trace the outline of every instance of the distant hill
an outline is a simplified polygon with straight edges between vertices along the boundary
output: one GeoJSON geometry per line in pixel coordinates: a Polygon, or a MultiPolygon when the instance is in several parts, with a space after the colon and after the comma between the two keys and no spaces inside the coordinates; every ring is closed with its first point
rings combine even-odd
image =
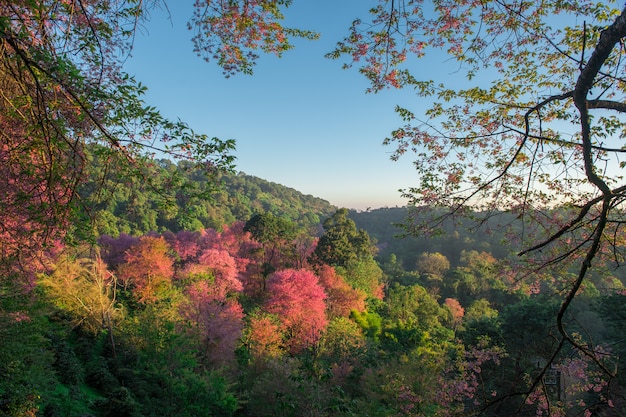
{"type": "Polygon", "coordinates": [[[159,160],[144,173],[145,182],[132,183],[116,170],[99,170],[98,156],[94,155],[91,167],[93,180],[79,191],[89,217],[94,219],[94,228],[97,235],[105,234],[116,236],[120,234],[141,235],[151,232],[190,230],[198,230],[206,228],[220,229],[237,221],[248,221],[254,214],[268,212],[287,219],[302,227],[316,227],[338,209],[325,200],[301,193],[294,189],[240,172],[219,174],[215,179],[209,180],[200,170],[174,164],[168,160],[159,160]],[[191,194],[183,192],[183,187],[194,190],[191,194]]]}
{"type": "Polygon", "coordinates": [[[229,199],[228,209],[235,220],[247,220],[254,214],[258,212],[268,212],[287,219],[303,226],[311,226],[319,224],[327,217],[332,215],[338,208],[325,200],[308,194],[306,195],[292,188],[240,172],[235,175],[223,175],[222,180],[224,187],[223,191],[217,192],[216,201],[224,201],[225,197],[229,199]]]}
{"type": "Polygon", "coordinates": [[[363,212],[351,211],[349,216],[359,228],[366,230],[371,237],[376,240],[379,249],[378,260],[385,261],[390,254],[395,254],[407,270],[414,268],[418,257],[422,252],[438,252],[446,256],[454,267],[458,263],[462,250],[472,250],[488,252],[499,258],[507,257],[507,250],[498,242],[502,237],[492,235],[484,228],[475,229],[468,221],[465,225],[454,225],[450,222],[445,225],[443,234],[439,236],[418,237],[410,236],[400,238],[399,236],[406,234],[401,224],[405,223],[410,210],[405,207],[396,207],[394,208],[382,208],[363,212]]]}

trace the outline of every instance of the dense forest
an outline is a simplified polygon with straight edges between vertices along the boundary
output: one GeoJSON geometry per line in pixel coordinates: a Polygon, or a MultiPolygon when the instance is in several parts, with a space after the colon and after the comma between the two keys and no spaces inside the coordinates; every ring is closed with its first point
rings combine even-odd
{"type": "MultiPolygon", "coordinates": [[[[10,416],[40,415],[45,416],[436,416],[475,412],[493,416],[533,414],[557,410],[572,414],[620,415],[622,380],[605,380],[602,366],[621,367],[626,310],[624,281],[612,264],[596,268],[565,319],[570,330],[612,359],[600,364],[572,348],[564,349],[536,386],[532,385],[556,344],[554,318],[559,308],[562,284],[572,273],[561,266],[542,271],[536,280],[515,281],[514,264],[500,237],[459,224],[446,226],[443,235],[399,238],[408,208],[384,208],[360,213],[337,208],[311,196],[243,174],[223,174],[221,190],[211,189],[212,199],[176,200],[175,196],[161,196],[161,205],[151,189],[121,187],[112,179],[106,186],[107,197],[91,223],[96,241],[71,244],[57,243],[47,248],[36,268],[25,268],[29,281],[3,282],[0,323],[0,414],[10,416]]],[[[203,181],[193,170],[181,171],[201,192],[203,181]]],[[[179,168],[163,161],[157,169],[162,175],[179,168]]],[[[95,199],[89,184],[82,191],[84,200],[95,199]]]]}
{"type": "Polygon", "coordinates": [[[148,161],[138,169],[139,177],[135,178],[124,175],[128,168],[103,161],[107,156],[105,150],[93,145],[90,154],[90,180],[78,190],[92,228],[86,233],[105,234],[116,236],[121,233],[136,235],[157,231],[198,231],[208,228],[219,229],[236,221],[250,218],[256,213],[272,213],[305,228],[317,227],[323,219],[333,213],[336,208],[326,201],[310,195],[305,195],[293,189],[239,172],[218,172],[208,178],[202,167],[182,161],[176,164],[167,159],[148,161]]]}

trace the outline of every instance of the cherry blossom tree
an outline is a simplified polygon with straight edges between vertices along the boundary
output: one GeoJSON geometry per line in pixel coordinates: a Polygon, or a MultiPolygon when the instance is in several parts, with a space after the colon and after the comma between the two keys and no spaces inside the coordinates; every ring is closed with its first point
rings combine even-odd
{"type": "Polygon", "coordinates": [[[288,269],[275,272],[268,279],[267,284],[268,298],[265,305],[268,312],[277,315],[282,324],[284,331],[288,338],[287,342],[292,353],[296,353],[314,345],[318,340],[322,331],[327,324],[325,299],[326,295],[316,275],[308,270],[300,270],[288,269]]]}
{"type": "Polygon", "coordinates": [[[161,292],[168,288],[174,273],[173,264],[173,260],[169,255],[169,247],[162,237],[143,236],[137,244],[129,248],[126,252],[126,261],[118,269],[118,277],[120,282],[131,289],[138,302],[143,303],[152,303],[159,300],[161,292]]]}
{"type": "Polygon", "coordinates": [[[458,327],[462,321],[464,316],[465,310],[461,305],[457,299],[451,298],[446,298],[444,301],[444,305],[449,311],[451,316],[451,320],[454,328],[458,327]]]}
{"type": "Polygon", "coordinates": [[[189,26],[194,32],[193,40],[196,52],[206,60],[216,60],[227,76],[240,72],[251,74],[255,63],[259,56],[257,51],[279,55],[292,48],[290,37],[310,39],[316,39],[319,35],[313,32],[294,28],[283,27],[280,22],[284,17],[280,8],[289,6],[292,0],[248,0],[244,1],[200,0],[194,3],[195,10],[189,26]]]}
{"type": "Polygon", "coordinates": [[[248,295],[254,296],[264,289],[264,282],[263,278],[260,274],[262,259],[257,256],[259,252],[260,244],[253,240],[249,232],[244,231],[244,222],[236,222],[228,226],[224,226],[222,231],[218,232],[212,229],[205,229],[202,233],[199,243],[199,256],[209,250],[223,251],[232,257],[233,263],[236,269],[236,277],[243,286],[243,291],[248,295]]]}
{"type": "Polygon", "coordinates": [[[174,234],[171,232],[164,232],[162,236],[176,253],[181,263],[184,263],[196,260],[200,252],[200,242],[201,234],[198,232],[194,232],[182,230],[174,234]]]}
{"type": "Polygon", "coordinates": [[[234,360],[236,347],[242,334],[244,316],[242,306],[233,298],[229,298],[217,291],[213,284],[205,279],[192,284],[186,291],[187,301],[182,303],[180,310],[182,317],[188,321],[191,326],[190,331],[198,341],[200,353],[211,366],[217,367],[228,364],[234,360]]]}
{"type": "Polygon", "coordinates": [[[101,236],[98,243],[101,250],[101,257],[107,264],[110,269],[114,270],[121,264],[125,262],[126,258],[126,252],[133,246],[139,242],[140,238],[125,234],[121,234],[116,238],[107,235],[101,236]]]}
{"type": "Polygon", "coordinates": [[[215,249],[208,249],[201,254],[199,261],[200,266],[207,266],[211,271],[215,278],[215,285],[224,296],[227,292],[234,291],[241,291],[243,288],[241,283],[238,279],[238,270],[235,259],[227,252],[215,249]]]}
{"type": "Polygon", "coordinates": [[[184,233],[185,241],[193,243],[184,245],[184,247],[195,248],[198,253],[190,254],[187,258],[196,261],[188,261],[177,275],[185,287],[186,301],[181,302],[180,311],[181,315],[190,325],[190,332],[198,342],[200,353],[210,365],[215,367],[228,364],[234,360],[235,350],[242,336],[244,312],[236,296],[244,289],[240,279],[241,273],[247,263],[244,259],[239,257],[239,240],[233,237],[238,234],[227,227],[222,233],[211,231],[196,235],[191,239],[184,233]]]}
{"type": "Polygon", "coordinates": [[[319,282],[323,287],[327,295],[326,303],[328,315],[330,319],[337,317],[348,317],[353,310],[361,313],[365,310],[365,304],[366,292],[351,287],[340,275],[338,275],[333,267],[326,265],[322,265],[316,269],[319,278],[319,282]]]}

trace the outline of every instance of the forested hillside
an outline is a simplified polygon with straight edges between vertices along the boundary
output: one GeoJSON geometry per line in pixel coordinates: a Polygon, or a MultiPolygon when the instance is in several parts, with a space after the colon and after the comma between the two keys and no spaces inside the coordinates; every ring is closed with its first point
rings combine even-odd
{"type": "MultiPolygon", "coordinates": [[[[211,189],[212,199],[202,200],[202,183],[189,186],[197,192],[193,200],[176,200],[145,187],[124,187],[110,182],[111,192],[98,215],[110,219],[111,235],[100,229],[93,244],[68,245],[58,242],[42,254],[41,263],[22,270],[26,281],[3,282],[0,361],[0,414],[10,416],[307,416],[391,415],[440,416],[477,412],[491,417],[548,410],[543,400],[555,401],[568,414],[600,409],[607,416],[614,407],[620,407],[621,380],[605,381],[601,364],[572,350],[554,360],[560,365],[549,370],[544,387],[531,386],[554,346],[554,317],[559,307],[558,294],[571,273],[560,266],[541,269],[523,282],[516,279],[515,258],[502,249],[502,236],[466,228],[464,224],[447,225],[445,234],[428,237],[393,238],[409,211],[401,208],[354,212],[335,208],[314,228],[312,222],[332,208],[325,202],[284,187],[241,174],[221,176],[225,190],[211,189]],[[195,228],[182,227],[179,213],[192,211],[195,228]],[[537,393],[531,402],[520,389],[537,393]],[[609,406],[605,399],[609,389],[614,399],[609,406]],[[205,227],[220,220],[225,221],[217,228],[205,227]],[[162,206],[150,204],[161,197],[162,206]]],[[[613,366],[622,366],[620,341],[626,317],[625,286],[610,264],[595,269],[566,319],[567,326],[602,351],[615,351],[613,366]]],[[[161,161],[158,168],[173,172],[175,165],[161,161]]]]}
{"type": "Polygon", "coordinates": [[[405,226],[409,223],[410,211],[407,207],[395,207],[370,210],[364,212],[350,211],[350,218],[354,220],[358,227],[366,230],[377,243],[380,260],[387,259],[392,253],[402,262],[403,266],[409,269],[414,267],[421,252],[439,252],[446,256],[453,265],[457,266],[462,252],[468,250],[486,251],[499,258],[507,257],[511,248],[503,244],[504,235],[503,230],[495,231],[487,226],[480,227],[474,222],[468,219],[446,222],[437,233],[416,237],[406,230],[405,226]]]}
{"type": "Polygon", "coordinates": [[[120,167],[111,167],[101,161],[103,150],[93,145],[90,149],[91,164],[93,168],[90,172],[91,180],[83,185],[79,192],[84,203],[85,216],[91,219],[96,235],[106,234],[117,237],[120,233],[135,235],[168,230],[176,232],[181,230],[198,231],[207,228],[220,229],[237,221],[245,221],[257,213],[272,213],[304,227],[317,228],[323,219],[333,213],[337,209],[326,201],[310,195],[305,195],[293,189],[242,173],[226,172],[217,172],[214,177],[207,177],[202,168],[182,161],[176,164],[166,159],[150,161],[138,169],[140,176],[139,180],[119,174],[126,171],[120,167]]]}

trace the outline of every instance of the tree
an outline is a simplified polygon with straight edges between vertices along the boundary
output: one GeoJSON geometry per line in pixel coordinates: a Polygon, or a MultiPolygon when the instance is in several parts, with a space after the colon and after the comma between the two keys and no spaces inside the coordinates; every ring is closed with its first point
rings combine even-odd
{"type": "Polygon", "coordinates": [[[98,242],[101,249],[101,256],[111,270],[116,270],[120,265],[126,261],[126,253],[130,248],[139,243],[140,238],[127,235],[122,233],[116,238],[106,235],[102,236],[98,242]]]}
{"type": "Polygon", "coordinates": [[[352,311],[356,311],[360,313],[365,310],[365,303],[366,293],[349,285],[342,276],[338,275],[333,267],[327,265],[323,265],[318,268],[317,273],[320,285],[324,288],[327,298],[326,303],[329,320],[338,317],[348,317],[352,311]]]}
{"type": "Polygon", "coordinates": [[[171,284],[171,279],[174,273],[173,266],[173,260],[169,255],[169,247],[162,237],[143,236],[138,243],[126,251],[126,262],[118,268],[118,278],[120,282],[131,289],[136,300],[142,304],[155,302],[159,300],[162,294],[171,284]]]}
{"type": "Polygon", "coordinates": [[[265,277],[281,267],[289,267],[287,260],[287,256],[294,255],[295,249],[293,242],[296,236],[296,229],[295,224],[287,220],[269,213],[255,215],[246,222],[243,230],[250,233],[253,239],[263,245],[264,253],[264,262],[263,269],[265,277]]]}
{"type": "Polygon", "coordinates": [[[3,294],[0,298],[0,360],[0,414],[8,416],[34,416],[41,412],[52,396],[59,379],[54,368],[55,356],[50,338],[51,333],[59,329],[52,326],[48,317],[49,305],[40,303],[34,305],[30,297],[25,297],[18,282],[4,282],[3,294]],[[7,288],[9,284],[13,284],[13,290],[7,288]]]}
{"type": "Polygon", "coordinates": [[[65,254],[57,260],[55,269],[51,274],[42,276],[40,282],[47,291],[53,303],[73,317],[74,325],[96,335],[104,330],[108,332],[112,351],[115,356],[115,345],[113,331],[114,322],[118,320],[121,313],[121,307],[116,300],[116,276],[107,270],[106,266],[100,257],[93,259],[74,259],[69,254],[65,254]]]}
{"type": "Polygon", "coordinates": [[[440,283],[442,282],[445,274],[450,268],[450,263],[446,256],[438,252],[430,253],[432,252],[423,252],[418,258],[416,264],[417,270],[428,283],[432,287],[438,292],[440,283]]]}
{"type": "Polygon", "coordinates": [[[444,305],[449,311],[451,317],[452,327],[456,329],[460,324],[465,314],[465,310],[460,303],[456,299],[452,298],[446,298],[444,301],[444,305]]]}
{"type": "Polygon", "coordinates": [[[483,318],[488,318],[486,319],[495,318],[498,316],[498,311],[493,308],[488,300],[484,298],[482,298],[473,301],[465,311],[464,320],[466,321],[479,320],[483,318]]]}
{"type": "Polygon", "coordinates": [[[238,278],[239,272],[234,258],[226,251],[214,249],[206,249],[199,258],[200,265],[195,268],[191,265],[190,270],[197,269],[202,270],[208,267],[211,271],[214,278],[214,282],[215,292],[221,297],[225,297],[229,292],[236,291],[240,291],[244,288],[238,278]]]}
{"type": "Polygon", "coordinates": [[[373,257],[358,260],[355,259],[348,262],[345,267],[337,266],[335,268],[338,274],[342,276],[352,287],[359,291],[363,291],[369,297],[375,298],[382,300],[384,296],[383,289],[384,285],[383,280],[383,272],[376,261],[373,257]]]}
{"type": "MultiPolygon", "coordinates": [[[[169,185],[153,183],[153,155],[157,153],[171,158],[192,161],[190,169],[200,164],[211,181],[218,171],[232,168],[234,141],[209,137],[195,132],[183,122],[167,120],[155,109],[142,101],[146,88],[120,69],[132,48],[135,31],[157,2],[114,0],[105,1],[87,0],[37,0],[31,1],[1,2],[0,7],[0,88],[3,93],[0,99],[0,209],[5,217],[0,228],[1,260],[15,264],[14,259],[39,250],[54,239],[65,237],[73,220],[80,226],[88,226],[76,214],[90,211],[76,192],[88,176],[90,161],[85,147],[90,144],[103,145],[98,151],[106,165],[117,162],[129,176],[157,189],[169,185]]],[[[315,33],[281,26],[282,12],[292,2],[283,0],[218,2],[208,0],[196,2],[189,26],[194,30],[192,40],[199,55],[220,65],[228,76],[238,72],[250,73],[259,51],[280,55],[291,47],[292,38],[316,39],[315,33]]]]}
{"type": "Polygon", "coordinates": [[[186,319],[191,325],[190,332],[194,334],[199,343],[200,355],[207,360],[208,364],[217,367],[221,365],[225,365],[234,360],[236,347],[242,334],[243,324],[243,309],[236,299],[226,297],[220,290],[216,290],[214,283],[203,280],[192,284],[187,290],[187,300],[183,302],[180,309],[182,317],[186,319]]]}
{"type": "Polygon", "coordinates": [[[416,266],[419,272],[430,277],[434,280],[441,280],[450,267],[450,262],[445,256],[438,252],[430,253],[432,252],[423,252],[418,258],[416,266]]]}
{"type": "Polygon", "coordinates": [[[228,254],[232,260],[228,262],[230,271],[231,276],[236,277],[239,283],[232,282],[233,285],[243,285],[243,290],[247,295],[254,296],[264,289],[264,283],[265,277],[260,276],[261,265],[262,261],[258,256],[259,252],[260,244],[252,239],[250,233],[244,231],[244,222],[236,222],[228,226],[224,226],[222,231],[218,232],[212,229],[205,229],[199,242],[200,254],[212,251],[219,251],[225,258],[228,254]]]}
{"type": "Polygon", "coordinates": [[[383,273],[374,258],[376,247],[365,230],[357,228],[353,220],[348,217],[348,210],[344,208],[338,210],[323,222],[324,233],[319,239],[311,258],[313,264],[325,264],[335,267],[336,271],[354,288],[365,292],[368,296],[383,299],[382,282],[383,273]]]}
{"type": "Polygon", "coordinates": [[[272,213],[265,213],[263,214],[256,214],[247,221],[244,227],[244,231],[250,232],[253,238],[260,243],[270,243],[277,240],[289,241],[295,238],[295,225],[291,222],[283,218],[274,216],[272,213]]]}
{"type": "Polygon", "coordinates": [[[385,321],[386,330],[384,334],[389,340],[390,347],[408,351],[419,348],[424,352],[437,352],[441,345],[445,345],[453,336],[452,332],[444,328],[443,324],[448,317],[448,310],[440,306],[434,297],[429,294],[425,288],[418,285],[407,287],[396,285],[388,291],[383,317],[385,321]]]}
{"type": "Polygon", "coordinates": [[[244,339],[250,355],[255,360],[265,361],[279,357],[284,354],[283,343],[283,335],[280,329],[280,321],[273,315],[260,312],[256,312],[249,317],[249,323],[245,332],[244,339]]]}
{"type": "MultiPolygon", "coordinates": [[[[435,228],[446,215],[419,219],[420,207],[446,207],[448,214],[461,214],[470,207],[488,217],[495,211],[510,211],[522,224],[509,239],[533,267],[558,263],[577,262],[578,272],[570,282],[556,317],[559,337],[600,362],[590,345],[576,340],[564,325],[563,317],[596,259],[607,256],[620,263],[624,256],[622,241],[626,185],[621,174],[623,147],[625,86],[623,80],[622,46],[626,33],[626,12],[612,2],[590,1],[568,2],[434,1],[431,8],[421,1],[382,1],[371,10],[372,20],[355,20],[348,35],[329,56],[335,58],[347,56],[347,67],[363,62],[359,70],[371,81],[371,92],[388,87],[409,88],[432,105],[421,115],[401,107],[396,108],[406,125],[394,130],[384,143],[396,145],[393,160],[408,152],[415,152],[420,184],[404,191],[418,218],[408,226],[411,231],[435,228]],[[448,54],[455,80],[421,79],[413,59],[437,59],[441,53],[448,54]],[[456,82],[462,73],[468,82],[456,82]],[[561,205],[562,210],[546,210],[561,205]]],[[[607,376],[614,374],[606,367],[607,376]]]]}
{"type": "Polygon", "coordinates": [[[201,251],[199,241],[201,236],[199,232],[194,232],[182,230],[175,234],[170,232],[163,233],[163,237],[170,246],[176,253],[181,263],[196,260],[201,251]]]}
{"type": "Polygon", "coordinates": [[[292,353],[296,353],[314,345],[318,340],[327,323],[325,311],[326,307],[324,301],[326,297],[323,288],[318,282],[318,278],[312,271],[288,269],[275,272],[268,278],[267,289],[269,296],[266,302],[266,308],[268,312],[277,315],[283,326],[283,330],[286,334],[288,339],[287,343],[292,353]]]}
{"type": "Polygon", "coordinates": [[[462,304],[469,303],[480,298],[488,298],[492,303],[501,305],[506,304],[512,299],[513,295],[511,295],[513,284],[510,288],[506,286],[502,279],[507,275],[498,269],[498,264],[495,258],[486,252],[469,251],[463,250],[460,257],[460,265],[450,271],[447,275],[445,285],[451,296],[458,299],[462,304]]]}
{"type": "Polygon", "coordinates": [[[193,40],[196,52],[206,60],[216,60],[227,76],[240,72],[251,74],[253,65],[258,57],[257,50],[281,56],[283,52],[292,48],[289,37],[299,37],[309,39],[316,39],[319,35],[310,31],[281,27],[281,21],[284,17],[281,11],[281,7],[288,7],[292,0],[262,0],[230,1],[226,3],[209,0],[196,2],[193,16],[190,22],[190,27],[195,30],[193,40]]]}
{"type": "Polygon", "coordinates": [[[319,347],[319,353],[321,360],[325,362],[332,372],[332,379],[334,384],[345,386],[349,385],[349,378],[355,367],[359,365],[366,350],[366,340],[361,327],[353,321],[345,317],[335,317],[329,323],[326,330],[320,340],[319,347]]]}
{"type": "Polygon", "coordinates": [[[375,248],[369,236],[365,230],[361,229],[357,229],[356,224],[348,216],[348,210],[345,208],[340,208],[333,215],[325,220],[323,224],[324,229],[324,233],[320,238],[312,257],[317,261],[325,263],[332,266],[341,266],[345,267],[349,261],[358,260],[371,257],[375,254],[375,248]]]}

